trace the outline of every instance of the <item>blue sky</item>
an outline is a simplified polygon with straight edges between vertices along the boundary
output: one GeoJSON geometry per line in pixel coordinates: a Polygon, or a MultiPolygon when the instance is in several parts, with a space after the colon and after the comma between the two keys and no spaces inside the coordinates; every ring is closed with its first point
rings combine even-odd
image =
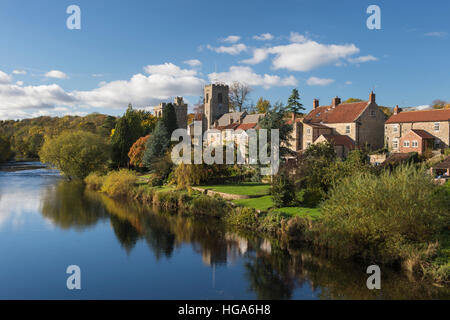
{"type": "Polygon", "coordinates": [[[450,24],[447,17],[450,12],[450,1],[440,1],[243,1],[96,1],[55,0],[41,1],[1,0],[0,8],[0,120],[46,115],[85,114],[94,111],[117,115],[123,113],[129,101],[136,107],[150,106],[182,94],[191,105],[197,102],[204,84],[216,79],[224,82],[245,81],[253,88],[251,98],[255,103],[260,96],[273,101],[285,101],[293,87],[299,88],[305,107],[310,110],[313,98],[319,98],[322,104],[329,104],[333,96],[366,98],[373,88],[380,105],[416,106],[429,104],[434,99],[450,100],[449,54],[450,24]],[[366,8],[373,3],[381,8],[381,30],[368,30],[366,8]],[[81,30],[68,30],[66,7],[74,4],[81,8],[81,30]]]}

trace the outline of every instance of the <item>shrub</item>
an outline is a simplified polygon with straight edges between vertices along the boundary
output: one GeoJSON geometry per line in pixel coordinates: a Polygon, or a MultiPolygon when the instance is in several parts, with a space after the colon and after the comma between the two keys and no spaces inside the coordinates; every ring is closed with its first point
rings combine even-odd
{"type": "Polygon", "coordinates": [[[178,207],[178,196],[175,192],[169,191],[161,191],[156,193],[152,203],[160,209],[167,211],[176,211],[178,207]]]}
{"type": "Polygon", "coordinates": [[[286,172],[282,171],[273,178],[272,185],[270,190],[270,194],[272,195],[274,206],[278,208],[291,205],[295,199],[296,195],[295,194],[295,186],[290,180],[286,172]]]}
{"type": "Polygon", "coordinates": [[[255,209],[246,207],[238,207],[228,213],[225,219],[227,223],[233,226],[240,228],[254,230],[259,227],[259,214],[255,209]]]}
{"type": "Polygon", "coordinates": [[[125,169],[120,169],[122,170],[109,172],[102,186],[101,191],[107,194],[112,197],[121,197],[129,195],[137,180],[136,174],[132,171],[125,169]]]}
{"type": "Polygon", "coordinates": [[[283,221],[281,230],[282,234],[282,239],[289,242],[302,243],[312,241],[312,220],[306,217],[300,217],[296,216],[288,220],[283,221]]]}
{"type": "Polygon", "coordinates": [[[94,172],[95,173],[90,173],[84,180],[85,183],[88,188],[92,190],[97,191],[101,190],[102,187],[106,177],[98,173],[94,172]]]}
{"type": "Polygon", "coordinates": [[[73,132],[67,131],[54,138],[46,140],[39,154],[40,158],[42,162],[51,164],[71,178],[83,179],[88,176],[91,172],[101,171],[105,166],[110,157],[109,145],[105,141],[103,137],[94,134],[90,132],[79,131],[73,132]]]}
{"type": "Polygon", "coordinates": [[[276,235],[279,231],[284,220],[284,216],[280,213],[274,212],[268,212],[261,220],[260,218],[259,227],[259,231],[273,235],[276,235]]]}
{"type": "Polygon", "coordinates": [[[422,251],[427,250],[429,244],[435,242],[438,235],[444,227],[449,225],[448,201],[443,198],[443,188],[434,184],[431,178],[424,169],[416,169],[409,164],[396,169],[392,173],[385,171],[378,177],[372,174],[362,174],[344,179],[332,189],[329,199],[325,201],[322,207],[322,215],[320,231],[320,241],[342,256],[346,257],[355,256],[374,261],[389,263],[404,261],[414,255],[420,257],[422,251]]]}
{"type": "Polygon", "coordinates": [[[211,197],[206,195],[201,195],[192,200],[189,210],[192,214],[197,215],[213,216],[218,217],[222,216],[228,212],[229,206],[226,201],[219,197],[220,196],[215,197],[211,197]]]}

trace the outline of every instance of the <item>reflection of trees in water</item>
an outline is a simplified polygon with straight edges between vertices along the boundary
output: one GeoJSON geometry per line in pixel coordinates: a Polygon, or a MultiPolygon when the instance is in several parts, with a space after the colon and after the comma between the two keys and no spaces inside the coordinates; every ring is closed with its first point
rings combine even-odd
{"type": "Polygon", "coordinates": [[[129,221],[120,218],[112,215],[110,218],[110,222],[116,236],[119,241],[129,254],[133,248],[140,237],[138,232],[129,221]]]}
{"type": "Polygon", "coordinates": [[[74,228],[79,230],[96,224],[101,219],[109,217],[102,204],[92,200],[83,196],[84,192],[84,186],[80,183],[68,183],[64,181],[60,181],[59,183],[46,189],[41,202],[41,210],[42,214],[56,225],[64,229],[74,228]]]}
{"type": "Polygon", "coordinates": [[[241,258],[245,259],[245,276],[251,289],[259,299],[288,299],[294,297],[295,289],[308,285],[321,299],[415,299],[448,298],[450,294],[449,289],[435,287],[391,271],[382,267],[382,291],[368,290],[366,286],[367,276],[365,270],[366,266],[332,261],[319,254],[315,254],[306,249],[296,250],[284,248],[276,242],[269,242],[249,233],[242,234],[226,229],[221,222],[215,219],[196,219],[160,213],[156,214],[149,208],[135,202],[117,201],[99,193],[84,190],[84,186],[73,183],[61,182],[55,187],[47,190],[42,203],[42,214],[60,227],[82,229],[88,227],[109,216],[111,225],[118,240],[124,248],[129,253],[140,239],[144,240],[157,259],[164,257],[170,258],[175,248],[185,243],[191,244],[193,249],[201,255],[205,265],[219,265],[233,262],[241,258]]]}

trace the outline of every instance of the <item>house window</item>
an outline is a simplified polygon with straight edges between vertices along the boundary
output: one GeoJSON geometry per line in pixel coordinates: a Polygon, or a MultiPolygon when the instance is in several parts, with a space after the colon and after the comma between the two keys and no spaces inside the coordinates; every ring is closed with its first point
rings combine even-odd
{"type": "Polygon", "coordinates": [[[405,140],[403,144],[403,147],[410,147],[410,141],[409,140],[405,140]]]}
{"type": "Polygon", "coordinates": [[[434,131],[440,131],[440,123],[439,122],[435,122],[434,125],[434,131]]]}
{"type": "Polygon", "coordinates": [[[375,110],[371,110],[370,113],[370,114],[372,117],[376,117],[376,111],[375,110]]]}
{"type": "Polygon", "coordinates": [[[393,139],[393,145],[392,143],[393,149],[398,149],[398,139],[393,139]]]}
{"type": "Polygon", "coordinates": [[[209,101],[209,94],[206,94],[206,101],[204,102],[208,103],[209,101]]]}
{"type": "Polygon", "coordinates": [[[346,128],[346,134],[350,134],[351,130],[351,126],[349,125],[347,125],[346,128]]]}
{"type": "Polygon", "coordinates": [[[413,140],[411,145],[413,148],[417,148],[418,146],[418,141],[414,140],[414,142],[413,140]]]}
{"type": "Polygon", "coordinates": [[[398,132],[398,128],[399,129],[398,125],[394,125],[393,128],[393,132],[398,132]]]}
{"type": "Polygon", "coordinates": [[[435,148],[439,148],[441,143],[441,140],[437,138],[434,140],[434,146],[435,148]]]}
{"type": "Polygon", "coordinates": [[[312,134],[311,133],[311,128],[307,128],[307,130],[306,130],[308,135],[312,134]]]}

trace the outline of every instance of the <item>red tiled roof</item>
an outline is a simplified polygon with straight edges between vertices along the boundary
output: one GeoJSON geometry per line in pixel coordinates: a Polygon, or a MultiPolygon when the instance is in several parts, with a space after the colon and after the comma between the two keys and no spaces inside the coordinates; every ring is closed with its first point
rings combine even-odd
{"type": "Polygon", "coordinates": [[[337,105],[335,108],[331,108],[331,106],[320,106],[314,109],[304,117],[304,122],[319,123],[349,123],[354,122],[357,118],[368,105],[367,100],[362,102],[350,103],[345,103],[337,105]]]}
{"type": "Polygon", "coordinates": [[[216,129],[221,130],[234,129],[240,125],[238,124],[240,123],[236,122],[228,125],[222,126],[218,126],[213,129],[216,129]]]}
{"type": "Polygon", "coordinates": [[[235,129],[238,130],[240,129],[245,131],[251,129],[255,128],[258,124],[259,123],[245,123],[241,124],[235,129]]]}
{"type": "Polygon", "coordinates": [[[346,147],[349,149],[354,149],[355,145],[354,141],[348,136],[344,135],[337,135],[323,134],[326,140],[332,144],[337,145],[341,145],[346,147]]]}
{"type": "Polygon", "coordinates": [[[314,128],[325,129],[333,129],[325,125],[318,123],[306,123],[304,124],[310,126],[314,128]]]}
{"type": "Polygon", "coordinates": [[[419,129],[413,129],[410,131],[412,131],[420,137],[424,139],[434,139],[435,137],[427,132],[427,131],[419,129]]]}
{"type": "Polygon", "coordinates": [[[421,122],[444,121],[450,121],[450,109],[437,109],[435,110],[409,111],[405,112],[401,112],[395,115],[392,115],[386,122],[386,124],[393,123],[417,122],[421,122]]]}
{"type": "Polygon", "coordinates": [[[446,169],[450,168],[450,156],[447,156],[443,161],[433,166],[433,169],[446,169]]]}

